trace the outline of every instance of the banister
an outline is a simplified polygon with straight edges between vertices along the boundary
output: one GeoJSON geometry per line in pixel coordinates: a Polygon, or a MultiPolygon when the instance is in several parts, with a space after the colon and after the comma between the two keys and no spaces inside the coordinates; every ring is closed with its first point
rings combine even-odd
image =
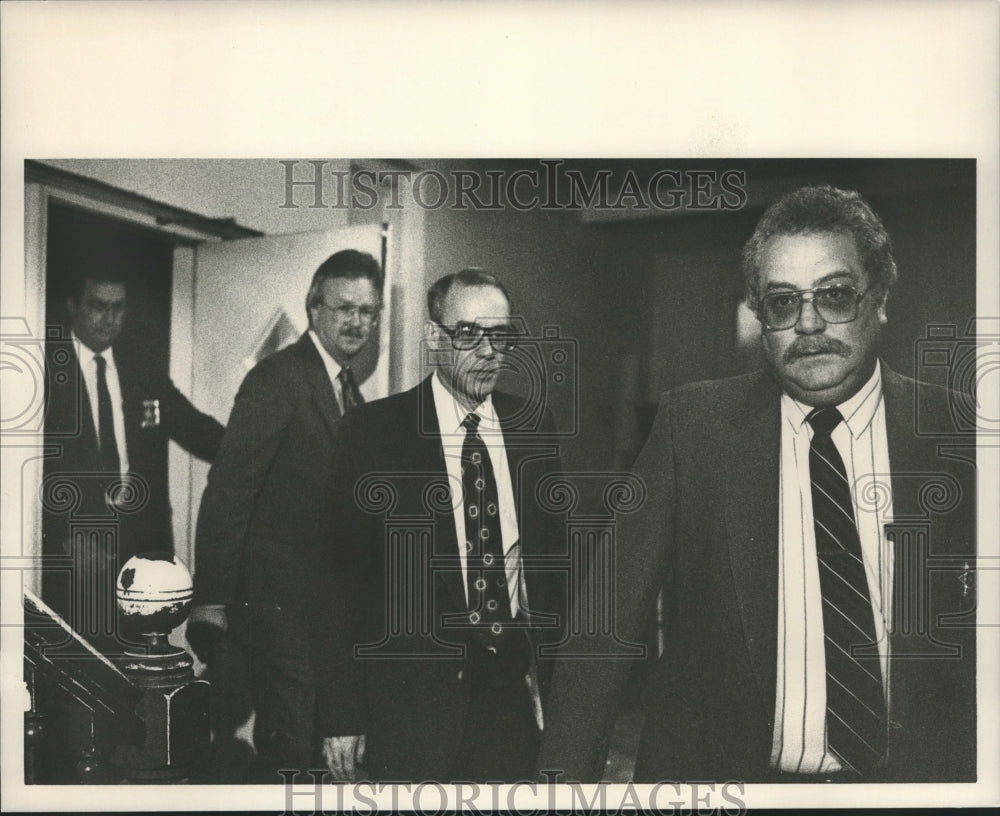
{"type": "Polygon", "coordinates": [[[62,618],[29,589],[24,588],[24,659],[31,668],[78,703],[100,717],[107,719],[117,741],[127,744],[141,744],[147,728],[135,710],[143,696],[143,691],[130,681],[128,677],[106,657],[96,650],[82,637],[71,629],[62,618]]]}

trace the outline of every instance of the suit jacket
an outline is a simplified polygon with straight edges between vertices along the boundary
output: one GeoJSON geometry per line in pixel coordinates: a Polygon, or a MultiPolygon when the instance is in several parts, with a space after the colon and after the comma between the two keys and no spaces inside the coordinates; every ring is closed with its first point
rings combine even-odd
{"type": "MultiPolygon", "coordinates": [[[[664,395],[652,432],[636,466],[649,491],[643,510],[621,519],[616,555],[619,587],[614,621],[618,637],[638,642],[660,588],[665,584],[665,648],[645,696],[646,720],[635,769],[635,781],[698,779],[769,781],[775,777],[768,769],[773,734],[777,668],[780,388],[768,374],[758,374],[687,386],[664,395]]],[[[890,676],[889,763],[882,778],[888,781],[954,781],[975,779],[975,598],[970,579],[975,550],[975,478],[974,439],[951,455],[938,453],[937,440],[914,432],[918,409],[927,427],[941,428],[948,417],[947,392],[899,376],[883,366],[883,385],[896,529],[890,676]]],[[[559,665],[540,760],[542,769],[561,769],[570,779],[599,780],[616,706],[629,664],[604,660],[559,665]]]]}
{"type": "Polygon", "coordinates": [[[316,614],[316,581],[317,563],[329,543],[333,521],[330,504],[330,486],[335,438],[341,414],[326,367],[307,332],[295,343],[266,358],[247,374],[238,392],[220,450],[211,468],[199,512],[196,541],[195,603],[229,605],[229,623],[234,635],[265,649],[278,644],[286,651],[308,654],[312,646],[303,626],[316,614]]]}
{"type": "MultiPolygon", "coordinates": [[[[326,593],[330,608],[321,647],[325,656],[325,676],[319,687],[320,730],[324,736],[366,734],[366,767],[375,779],[443,779],[455,762],[463,732],[470,692],[463,670],[463,635],[449,615],[465,621],[468,613],[463,587],[448,481],[429,377],[414,389],[365,406],[346,416],[334,484],[341,516],[336,529],[349,537],[349,547],[337,547],[338,561],[329,567],[326,593]]],[[[555,430],[550,412],[545,412],[538,428],[524,426],[525,404],[523,400],[496,392],[492,399],[502,427],[516,505],[527,604],[522,603],[520,618],[534,644],[558,641],[565,596],[565,576],[543,568],[547,558],[566,552],[566,530],[557,514],[541,506],[535,490],[540,480],[560,469],[556,445],[547,435],[555,430]]],[[[550,661],[535,658],[544,698],[550,661]]]]}
{"type": "Polygon", "coordinates": [[[110,483],[119,481],[119,475],[101,472],[94,418],[73,341],[52,341],[47,347],[47,383],[45,429],[46,448],[43,489],[43,553],[50,556],[64,553],[72,524],[116,525],[119,533],[119,564],[136,553],[149,550],[174,550],[168,487],[168,442],[171,438],[195,456],[210,460],[217,450],[225,428],[212,417],[198,411],[167,377],[154,371],[132,350],[115,347],[114,356],[122,392],[124,424],[131,482],[134,490],[121,495],[117,505],[109,505],[104,494],[110,483]]]}

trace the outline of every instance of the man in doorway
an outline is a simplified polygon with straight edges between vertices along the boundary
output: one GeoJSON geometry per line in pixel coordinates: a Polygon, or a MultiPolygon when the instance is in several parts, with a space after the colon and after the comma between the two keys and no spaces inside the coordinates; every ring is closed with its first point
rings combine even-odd
{"type": "Polygon", "coordinates": [[[128,558],[142,551],[173,551],[173,540],[168,489],[168,442],[172,439],[197,457],[211,461],[218,448],[225,428],[213,418],[198,411],[164,374],[149,365],[143,348],[128,348],[118,342],[127,314],[126,280],[103,270],[74,277],[66,304],[71,332],[70,341],[50,341],[47,351],[46,445],[54,454],[45,456],[43,495],[43,598],[77,630],[105,649],[116,648],[114,589],[119,569],[128,558]]]}
{"type": "Polygon", "coordinates": [[[370,254],[345,249],[332,255],[316,269],[305,302],[310,327],[296,343],[266,358],[248,373],[238,392],[221,449],[210,472],[200,508],[196,538],[195,606],[189,623],[189,637],[199,653],[210,660],[213,645],[225,631],[247,652],[251,698],[255,714],[254,741],[257,754],[248,781],[259,783],[282,783],[278,770],[310,768],[318,757],[318,741],[314,741],[314,697],[313,626],[328,613],[316,578],[326,550],[341,532],[334,526],[330,485],[337,432],[342,416],[363,402],[351,364],[369,341],[381,315],[382,269],[370,254]]]}
{"type": "Polygon", "coordinates": [[[435,371],[412,390],[372,403],[345,419],[334,482],[337,495],[338,530],[348,536],[329,568],[326,596],[332,600],[331,629],[321,640],[327,655],[319,709],[325,761],[337,780],[357,779],[360,765],[375,780],[515,781],[531,774],[541,725],[541,698],[547,683],[547,661],[534,659],[541,640],[557,640],[565,588],[554,574],[537,569],[540,561],[565,549],[565,526],[541,506],[535,486],[559,469],[552,413],[525,410],[531,403],[494,390],[500,371],[518,349],[507,290],[494,276],[473,268],[440,278],[429,290],[424,350],[435,371]],[[548,612],[548,629],[539,625],[548,612]]]}
{"type": "MultiPolygon", "coordinates": [[[[646,697],[646,719],[635,767],[635,781],[690,780],[897,782],[972,781],[976,780],[975,552],[975,460],[968,446],[943,456],[942,440],[919,429],[954,427],[949,409],[955,394],[895,374],[877,356],[879,336],[888,319],[887,296],[898,275],[889,236],[880,219],[857,193],[824,186],[795,189],[770,206],[743,251],[747,300],[760,322],[768,371],[680,388],[663,396],[653,430],[636,466],[648,489],[644,509],[620,520],[617,560],[620,584],[614,620],[618,636],[637,642],[661,585],[664,589],[664,649],[646,697]]],[[[540,766],[566,780],[598,781],[618,699],[629,664],[593,659],[558,666],[540,766]]]]}

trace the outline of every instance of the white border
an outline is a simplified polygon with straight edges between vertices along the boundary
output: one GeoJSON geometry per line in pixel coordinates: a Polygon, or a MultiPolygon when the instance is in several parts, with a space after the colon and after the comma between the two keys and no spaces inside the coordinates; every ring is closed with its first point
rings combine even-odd
{"type": "MultiPolygon", "coordinates": [[[[0,295],[5,316],[13,303],[31,304],[23,273],[23,159],[51,157],[430,156],[919,157],[973,157],[979,161],[978,287],[979,314],[998,316],[998,67],[1000,10],[995,2],[845,3],[502,3],[234,3],[4,2],[0,7],[2,113],[0,295]]],[[[19,715],[11,704],[21,667],[7,660],[17,650],[3,649],[4,807],[32,809],[237,808],[285,807],[282,793],[249,788],[18,789],[19,715]]],[[[757,788],[748,799],[756,807],[796,801],[835,805],[997,803],[996,778],[974,786],[895,786],[864,789],[824,787],[821,803],[814,788],[757,788]]],[[[981,532],[995,536],[996,516],[981,520],[981,532]]],[[[11,608],[7,575],[3,577],[5,619],[11,608]]],[[[995,710],[986,737],[996,746],[995,710]]],[[[995,677],[997,654],[983,654],[995,677]]]]}

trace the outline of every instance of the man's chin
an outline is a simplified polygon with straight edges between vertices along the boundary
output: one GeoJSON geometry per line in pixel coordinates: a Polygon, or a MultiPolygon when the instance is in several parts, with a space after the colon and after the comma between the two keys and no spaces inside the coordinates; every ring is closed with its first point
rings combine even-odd
{"type": "Polygon", "coordinates": [[[842,371],[825,371],[795,372],[795,376],[786,376],[780,377],[785,391],[794,398],[806,404],[819,407],[837,404],[850,397],[850,378],[842,371]]]}
{"type": "Polygon", "coordinates": [[[338,348],[341,354],[348,357],[352,357],[358,353],[363,348],[365,341],[351,338],[342,338],[338,343],[338,348]]]}
{"type": "Polygon", "coordinates": [[[493,391],[495,387],[497,378],[494,374],[490,376],[478,376],[466,383],[465,393],[477,402],[481,402],[487,398],[493,391]]]}
{"type": "Polygon", "coordinates": [[[799,357],[790,363],[783,365],[782,370],[788,378],[801,383],[804,388],[821,389],[834,386],[839,382],[843,380],[848,370],[844,356],[831,353],[821,353],[799,357]]]}
{"type": "Polygon", "coordinates": [[[99,336],[91,338],[93,342],[85,343],[90,349],[96,353],[102,353],[112,346],[117,337],[101,337],[99,336]]]}

